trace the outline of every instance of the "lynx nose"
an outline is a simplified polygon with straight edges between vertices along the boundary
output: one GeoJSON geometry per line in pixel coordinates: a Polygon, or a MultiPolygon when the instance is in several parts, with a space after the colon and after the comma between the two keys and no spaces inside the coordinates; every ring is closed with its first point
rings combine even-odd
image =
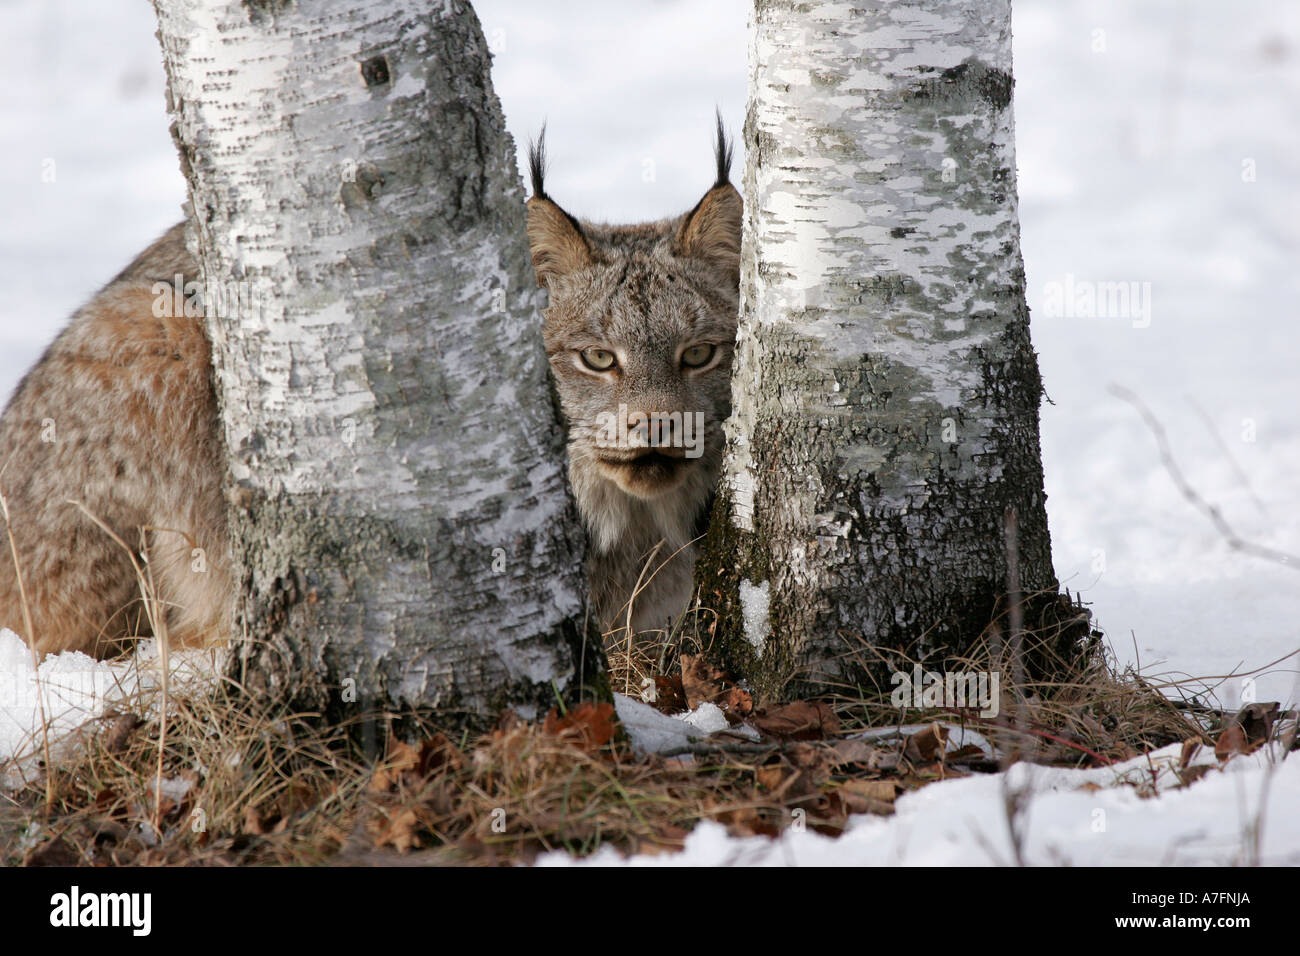
{"type": "Polygon", "coordinates": [[[640,410],[629,410],[627,415],[628,443],[630,447],[669,448],[679,447],[681,443],[681,414],[640,410]]]}

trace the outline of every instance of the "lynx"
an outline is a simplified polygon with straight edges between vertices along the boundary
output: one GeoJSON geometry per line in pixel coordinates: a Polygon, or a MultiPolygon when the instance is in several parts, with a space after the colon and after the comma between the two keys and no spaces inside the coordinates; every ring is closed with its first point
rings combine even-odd
{"type": "MultiPolygon", "coordinates": [[[[223,485],[224,465],[208,343],[201,313],[175,294],[161,310],[159,288],[182,290],[200,274],[185,245],[183,222],[169,230],[80,309],[21,383],[0,419],[0,485],[13,543],[0,538],[0,625],[24,635],[40,653],[79,650],[102,657],[164,627],[174,645],[217,643],[229,634],[233,587],[223,485]]],[[[697,528],[707,513],[722,455],[721,423],[729,411],[729,372],[737,313],[741,202],[728,180],[732,151],[718,122],[716,183],[690,213],[661,222],[615,227],[575,221],[544,193],[544,144],[530,152],[534,196],[528,202],[528,233],[536,277],[550,293],[542,330],[569,430],[570,478],[591,539],[589,571],[596,614],[606,628],[630,621],[637,631],[665,625],[688,605],[697,528]]]]}
{"type": "Polygon", "coordinates": [[[0,421],[0,493],[5,497],[17,568],[8,541],[0,540],[0,625],[22,634],[41,652],[79,650],[103,657],[121,648],[127,639],[165,626],[175,644],[192,644],[228,634],[229,554],[221,480],[224,467],[210,367],[209,344],[196,309],[157,309],[157,286],[197,280],[199,272],[186,249],[183,223],[168,231],[81,308],[19,385],[0,421]],[[152,628],[141,595],[148,590],[158,596],[158,627],[152,628]],[[151,586],[142,589],[137,567],[151,586]]]}
{"type": "Polygon", "coordinates": [[[543,313],[544,341],[568,427],[569,476],[589,538],[588,569],[596,617],[607,630],[629,625],[634,632],[665,628],[687,608],[691,595],[696,543],[707,517],[725,448],[721,425],[730,412],[730,372],[738,309],[742,201],[729,179],[732,151],[719,117],[715,150],[716,182],[692,210],[674,218],[622,227],[575,220],[545,192],[544,132],[529,154],[533,196],[528,201],[528,234],[537,281],[548,291],[549,304],[543,313]]]}

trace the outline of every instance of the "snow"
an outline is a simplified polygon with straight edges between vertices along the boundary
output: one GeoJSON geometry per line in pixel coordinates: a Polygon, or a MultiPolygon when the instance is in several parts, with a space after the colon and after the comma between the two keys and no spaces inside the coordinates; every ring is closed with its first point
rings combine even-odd
{"type": "MultiPolygon", "coordinates": [[[[1300,760],[1285,758],[1277,746],[1219,762],[1211,749],[1202,747],[1191,756],[1186,766],[1208,768],[1198,780],[1181,788],[1182,744],[1173,744],[1114,766],[1074,770],[1017,764],[1000,774],[977,774],[931,784],[898,798],[893,817],[855,816],[838,840],[802,829],[793,821],[779,839],[728,837],[724,826],[706,821],[695,826],[680,853],[624,857],[610,847],[580,861],[560,851],[539,858],[538,866],[717,866],[724,865],[835,866],[880,865],[953,866],[1005,865],[1015,860],[1006,811],[1008,793],[1023,793],[1023,860],[1030,865],[1300,865],[1300,821],[1289,810],[1300,785],[1300,760]]],[[[615,694],[617,712],[636,748],[655,753],[702,742],[704,732],[728,727],[717,707],[704,703],[690,715],[668,717],[639,701],[615,694]]],[[[973,744],[992,756],[993,748],[983,734],[946,723],[948,752],[973,744]]],[[[863,731],[857,737],[885,747],[925,728],[925,724],[863,731]]]]}
{"type": "MultiPolygon", "coordinates": [[[[1140,418],[1106,390],[1111,381],[1135,387],[1164,423],[1184,474],[1247,540],[1300,552],[1294,475],[1300,471],[1300,383],[1297,379],[1300,222],[1293,214],[1299,185],[1300,8],[1264,0],[1126,3],[1121,0],[1014,0],[1015,107],[1021,226],[1034,340],[1050,399],[1042,413],[1043,453],[1055,566],[1062,581],[1092,602],[1120,657],[1152,673],[1220,675],[1261,667],[1297,649],[1297,572],[1234,552],[1176,491],[1140,418]],[[1047,297],[1069,275],[1075,282],[1150,282],[1151,325],[1135,329],[1131,318],[1048,316],[1047,297]]],[[[0,229],[0,402],[78,305],[179,217],[185,190],[163,112],[163,78],[150,7],[135,0],[9,0],[0,41],[0,179],[6,198],[0,229]]],[[[494,82],[518,146],[549,117],[550,190],[574,214],[625,222],[688,210],[711,181],[710,137],[715,102],[733,132],[743,126],[747,4],[740,0],[634,8],[620,4],[475,2],[494,56],[494,82]]],[[[1026,856],[1032,862],[1165,864],[1249,860],[1246,829],[1265,786],[1274,797],[1261,840],[1265,862],[1300,862],[1300,821],[1282,817],[1277,796],[1300,787],[1294,758],[1270,775],[1261,757],[1237,758],[1186,789],[1141,801],[1127,787],[1080,793],[1056,776],[1035,783],[1026,856]],[[1095,810],[1104,811],[1105,832],[1092,831],[1095,810]]],[[[944,782],[899,799],[896,817],[860,819],[838,843],[813,833],[788,833],[780,842],[727,840],[717,824],[697,827],[681,855],[636,863],[996,862],[1009,858],[999,775],[944,782]]],[[[131,665],[64,655],[44,661],[39,675],[59,733],[104,708],[116,686],[134,687],[131,665]]],[[[0,755],[32,743],[36,701],[29,653],[13,635],[0,632],[0,755]]],[[[1293,701],[1294,659],[1255,677],[1212,682],[1225,706],[1251,699],[1293,701]]],[[[700,730],[626,698],[618,712],[630,724],[656,713],[655,732],[680,740],[700,730]]],[[[741,182],[744,142],[738,136],[734,181],[741,182]]]]}
{"type": "Polygon", "coordinates": [[[680,718],[686,723],[694,727],[704,734],[711,734],[718,731],[729,729],[730,725],[723,710],[711,702],[702,702],[692,711],[680,718]]]}
{"type": "MultiPolygon", "coordinates": [[[[102,662],[76,651],[49,655],[36,668],[28,645],[11,630],[0,629],[0,786],[12,786],[34,771],[34,761],[42,756],[45,737],[39,732],[43,712],[52,753],[56,757],[75,745],[78,729],[117,710],[142,713],[160,705],[161,666],[156,640],[143,641],[130,658],[102,662]]],[[[174,694],[192,693],[208,686],[220,664],[212,652],[178,649],[169,655],[170,678],[167,689],[174,694]]]]}
{"type": "MultiPolygon", "coordinates": [[[[931,784],[897,799],[895,816],[853,816],[846,832],[837,839],[791,826],[778,838],[729,838],[723,825],[706,821],[694,827],[680,853],[624,858],[608,847],[581,861],[557,851],[539,858],[538,866],[860,866],[864,865],[973,866],[1007,865],[1015,860],[1005,807],[1006,788],[1025,789],[1032,795],[1025,812],[1024,861],[1030,865],[1144,865],[1300,864],[1300,820],[1289,810],[1300,785],[1300,761],[1264,751],[1234,758],[1184,789],[1171,789],[1172,769],[1180,748],[1175,745],[1150,756],[1162,769],[1155,797],[1144,797],[1124,779],[1150,784],[1147,756],[1111,768],[1064,770],[1015,764],[1007,774],[978,775],[931,784]],[[1258,845],[1251,832],[1259,826],[1258,845]]],[[[1194,762],[1214,762],[1211,754],[1194,762]]]]}
{"type": "Polygon", "coordinates": [[[990,758],[994,756],[993,746],[984,735],[970,728],[944,721],[938,721],[927,724],[911,724],[872,729],[855,734],[854,738],[870,742],[878,746],[888,746],[905,740],[912,735],[928,729],[937,724],[949,732],[945,742],[945,752],[951,753],[968,746],[978,747],[990,758]]]}
{"type": "Polygon", "coordinates": [[[621,694],[615,694],[614,699],[617,716],[627,733],[634,748],[644,753],[659,753],[691,745],[703,738],[705,734],[685,722],[664,714],[648,704],[621,694]]]}
{"type": "Polygon", "coordinates": [[[742,607],[743,629],[746,641],[752,645],[761,656],[770,634],[770,583],[765,580],[756,585],[747,580],[741,580],[739,587],[739,599],[742,607]]]}
{"type": "Polygon", "coordinates": [[[759,734],[746,724],[732,727],[721,709],[712,703],[703,702],[695,709],[676,716],[666,715],[648,704],[615,692],[614,700],[617,716],[627,732],[633,748],[642,753],[662,753],[703,742],[709,735],[722,731],[753,740],[759,740],[759,734]]]}
{"type": "MultiPolygon", "coordinates": [[[[1300,552],[1300,518],[1294,476],[1300,468],[1300,382],[1293,373],[1300,339],[1294,304],[1300,296],[1300,274],[1294,267],[1300,224],[1294,214],[1300,183],[1300,132],[1293,113],[1300,96],[1300,8],[1263,2],[1150,4],[1016,2],[1014,12],[1017,140],[1023,245],[1033,334],[1050,403],[1042,408],[1042,444],[1055,568],[1064,585],[1083,591],[1124,661],[1177,675],[1224,675],[1266,665],[1300,646],[1295,623],[1300,597],[1296,570],[1236,553],[1178,492],[1158,459],[1155,441],[1134,409],[1107,390],[1112,381],[1136,391],[1165,427],[1180,470],[1245,540],[1294,553],[1300,552]],[[1150,326],[1135,327],[1134,316],[1065,317],[1048,315],[1052,284],[1073,281],[1150,283],[1150,326]],[[1094,53],[1094,31],[1104,32],[1104,51],[1094,53]],[[1256,181],[1244,179],[1246,159],[1252,160],[1256,181]]],[[[1258,676],[1252,690],[1260,700],[1295,700],[1295,658],[1258,676]]],[[[1221,702],[1236,707],[1251,686],[1241,675],[1219,687],[1221,702]]]]}

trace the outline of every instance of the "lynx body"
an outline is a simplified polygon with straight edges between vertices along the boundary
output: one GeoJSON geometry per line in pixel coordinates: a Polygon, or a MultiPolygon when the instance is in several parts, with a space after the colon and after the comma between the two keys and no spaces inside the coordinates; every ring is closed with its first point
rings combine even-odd
{"type": "Polygon", "coordinates": [[[542,142],[530,152],[533,196],[528,203],[528,233],[538,283],[548,289],[549,303],[544,312],[544,340],[569,429],[569,475],[589,536],[588,568],[596,614],[607,630],[630,625],[634,632],[668,627],[690,603],[696,538],[702,533],[720,470],[724,444],[722,425],[730,410],[730,372],[737,319],[742,203],[729,178],[731,151],[719,119],[716,148],[716,182],[692,211],[675,218],[628,226],[600,225],[574,219],[551,199],[544,189],[545,156],[542,142]]]}
{"type": "Polygon", "coordinates": [[[230,594],[229,548],[221,490],[222,458],[208,344],[201,317],[186,314],[183,301],[161,309],[155,286],[197,280],[198,270],[185,248],[183,225],[176,225],[83,306],[22,381],[0,420],[0,492],[5,499],[18,567],[6,539],[0,545],[0,624],[22,634],[42,652],[79,650],[102,657],[120,648],[124,639],[152,632],[142,594],[152,593],[174,644],[193,644],[228,635],[230,594]]]}
{"type": "MultiPolygon", "coordinates": [[[[102,657],[164,625],[174,645],[224,641],[230,633],[233,586],[223,487],[224,466],[209,347],[201,316],[187,309],[175,285],[199,279],[180,223],[153,244],[79,311],[20,384],[0,420],[0,495],[5,496],[17,565],[7,541],[0,542],[0,624],[24,635],[42,653],[77,649],[102,657]],[[153,622],[141,596],[153,596],[153,622]]],[[[689,214],[655,223],[617,227],[578,223],[545,196],[541,148],[532,154],[534,196],[529,202],[529,239],[538,281],[550,291],[543,333],[569,431],[570,478],[590,539],[589,572],[596,615],[607,629],[629,622],[637,630],[666,626],[690,600],[695,540],[715,487],[723,446],[721,424],[730,410],[729,371],[736,324],[741,200],[727,179],[731,156],[719,124],[716,184],[689,214]]]]}

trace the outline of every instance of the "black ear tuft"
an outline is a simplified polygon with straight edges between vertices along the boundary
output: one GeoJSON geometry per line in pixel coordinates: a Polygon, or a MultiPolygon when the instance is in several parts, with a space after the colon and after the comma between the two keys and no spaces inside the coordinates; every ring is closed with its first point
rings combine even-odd
{"type": "Polygon", "coordinates": [[[544,189],[544,180],[546,163],[545,140],[546,126],[544,122],[537,140],[529,143],[529,166],[533,198],[548,199],[544,189]]]}
{"type": "Polygon", "coordinates": [[[553,201],[545,191],[544,180],[546,170],[545,129],[544,123],[536,143],[530,142],[528,151],[529,167],[533,195],[527,200],[527,231],[535,273],[540,286],[549,287],[552,280],[592,263],[596,256],[581,224],[553,201]]]}
{"type": "Polygon", "coordinates": [[[715,148],[716,170],[716,179],[713,189],[730,183],[729,176],[733,158],[734,143],[727,137],[720,111],[720,109],[715,108],[716,122],[716,141],[715,148]]]}

